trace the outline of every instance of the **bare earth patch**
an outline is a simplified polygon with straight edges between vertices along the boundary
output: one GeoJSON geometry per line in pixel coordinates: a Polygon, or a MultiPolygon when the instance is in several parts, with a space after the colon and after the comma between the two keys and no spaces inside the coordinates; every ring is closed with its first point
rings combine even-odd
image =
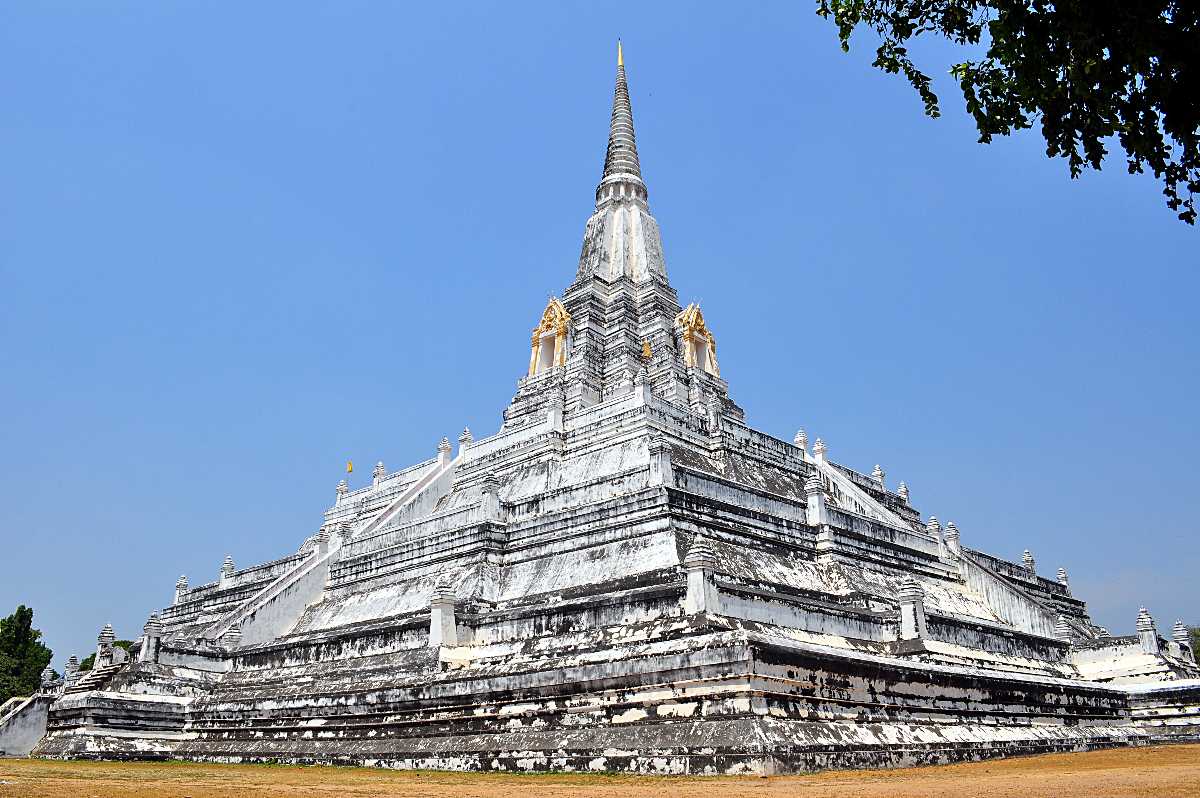
{"type": "Polygon", "coordinates": [[[363,768],[146,763],[77,762],[0,759],[0,797],[96,798],[221,798],[250,795],[256,798],[294,798],[298,796],[444,796],[448,798],[492,798],[522,794],[556,798],[620,796],[687,798],[789,796],[808,798],[928,798],[1034,798],[1041,796],[1092,798],[1151,796],[1165,798],[1200,796],[1200,745],[1180,745],[1010,759],[950,766],[886,771],[846,771],[768,778],[675,778],[577,774],[479,774],[397,771],[363,768]]]}

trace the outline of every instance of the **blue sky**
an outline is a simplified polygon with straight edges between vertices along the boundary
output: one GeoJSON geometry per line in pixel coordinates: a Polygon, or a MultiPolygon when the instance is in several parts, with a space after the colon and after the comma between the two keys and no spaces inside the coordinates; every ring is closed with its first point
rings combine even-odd
{"type": "Polygon", "coordinates": [[[702,300],[732,392],[756,427],[789,440],[799,425],[828,442],[833,459],[909,483],[917,507],[959,524],[965,544],[1015,559],[1029,547],[1047,576],[1063,565],[1099,623],[1127,633],[1144,603],[1165,630],[1177,616],[1198,623],[1197,356],[1197,232],[1174,220],[1151,177],[1126,175],[1121,160],[1072,182],[1035,133],[980,146],[944,71],[950,54],[934,46],[918,52],[937,76],[946,115],[929,121],[908,86],[871,68],[871,38],[843,55],[833,29],[798,1],[754,4],[526,4],[272,3],[7,3],[0,11],[0,381],[0,610],[31,604],[60,665],[69,653],[86,654],[103,622],[133,638],[149,612],[168,603],[181,572],[197,583],[214,579],[226,552],[243,565],[284,555],[315,530],[350,457],[361,485],[378,458],[394,468],[431,456],[441,435],[493,433],[527,363],[528,334],[547,298],[571,282],[606,143],[617,36],[623,37],[643,169],[680,301],[702,300]]]}

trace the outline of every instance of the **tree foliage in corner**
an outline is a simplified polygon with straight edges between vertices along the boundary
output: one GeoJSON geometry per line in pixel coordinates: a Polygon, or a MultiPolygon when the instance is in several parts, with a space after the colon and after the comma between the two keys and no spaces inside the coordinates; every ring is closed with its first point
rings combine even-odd
{"type": "Polygon", "coordinates": [[[1100,171],[1109,139],[1115,136],[1126,153],[1129,173],[1141,173],[1148,166],[1163,185],[1167,205],[1183,221],[1194,225],[1197,214],[1192,195],[1200,191],[1200,3],[1195,0],[817,0],[817,14],[836,23],[842,48],[848,51],[852,31],[861,24],[875,30],[881,38],[873,65],[891,74],[902,73],[921,96],[927,116],[938,117],[940,104],[929,79],[911,60],[907,45],[918,36],[931,33],[963,47],[984,44],[983,59],[952,64],[950,72],[958,82],[983,143],[1039,123],[1050,156],[1066,158],[1073,178],[1089,167],[1100,171]]]}
{"type": "Polygon", "coordinates": [[[14,696],[27,696],[32,694],[40,687],[42,671],[51,660],[53,652],[40,642],[41,632],[32,627],[33,609],[20,605],[13,614],[0,620],[0,704],[14,696]]]}

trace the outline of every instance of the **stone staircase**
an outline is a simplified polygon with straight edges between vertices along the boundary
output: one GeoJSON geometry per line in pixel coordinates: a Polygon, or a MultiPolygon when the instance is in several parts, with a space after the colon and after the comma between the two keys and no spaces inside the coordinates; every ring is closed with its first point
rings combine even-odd
{"type": "Polygon", "coordinates": [[[65,690],[66,694],[84,692],[101,689],[121,670],[129,663],[121,662],[95,668],[86,672],[72,685],[65,690]]]}

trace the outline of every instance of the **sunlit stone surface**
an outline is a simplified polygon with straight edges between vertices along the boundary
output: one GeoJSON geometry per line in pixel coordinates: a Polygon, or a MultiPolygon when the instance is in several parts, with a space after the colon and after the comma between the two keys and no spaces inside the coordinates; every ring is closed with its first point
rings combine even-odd
{"type": "MultiPolygon", "coordinates": [[[[902,481],[893,493],[880,466],[865,474],[839,464],[827,443],[802,431],[789,443],[748,427],[717,367],[716,320],[680,303],[669,283],[659,234],[640,173],[624,66],[618,68],[608,153],[574,280],[536,323],[529,352],[501,353],[523,377],[495,435],[430,442],[431,459],[391,472],[378,463],[369,486],[331,490],[336,501],[293,554],[242,570],[214,551],[213,581],[194,585],[180,577],[171,605],[155,610],[132,657],[114,652],[110,628],[101,637],[96,669],[44,688],[40,755],[330,762],[425,768],[626,770],[666,773],[778,772],[829,767],[900,765],[1198,737],[1200,676],[1184,630],[1165,640],[1144,610],[1135,637],[1112,637],[1094,625],[1064,575],[1040,577],[1031,553],[1017,563],[972,550],[970,529],[921,517],[902,481]]],[[[1014,529],[1013,552],[1026,543],[1014,529]]]]}

